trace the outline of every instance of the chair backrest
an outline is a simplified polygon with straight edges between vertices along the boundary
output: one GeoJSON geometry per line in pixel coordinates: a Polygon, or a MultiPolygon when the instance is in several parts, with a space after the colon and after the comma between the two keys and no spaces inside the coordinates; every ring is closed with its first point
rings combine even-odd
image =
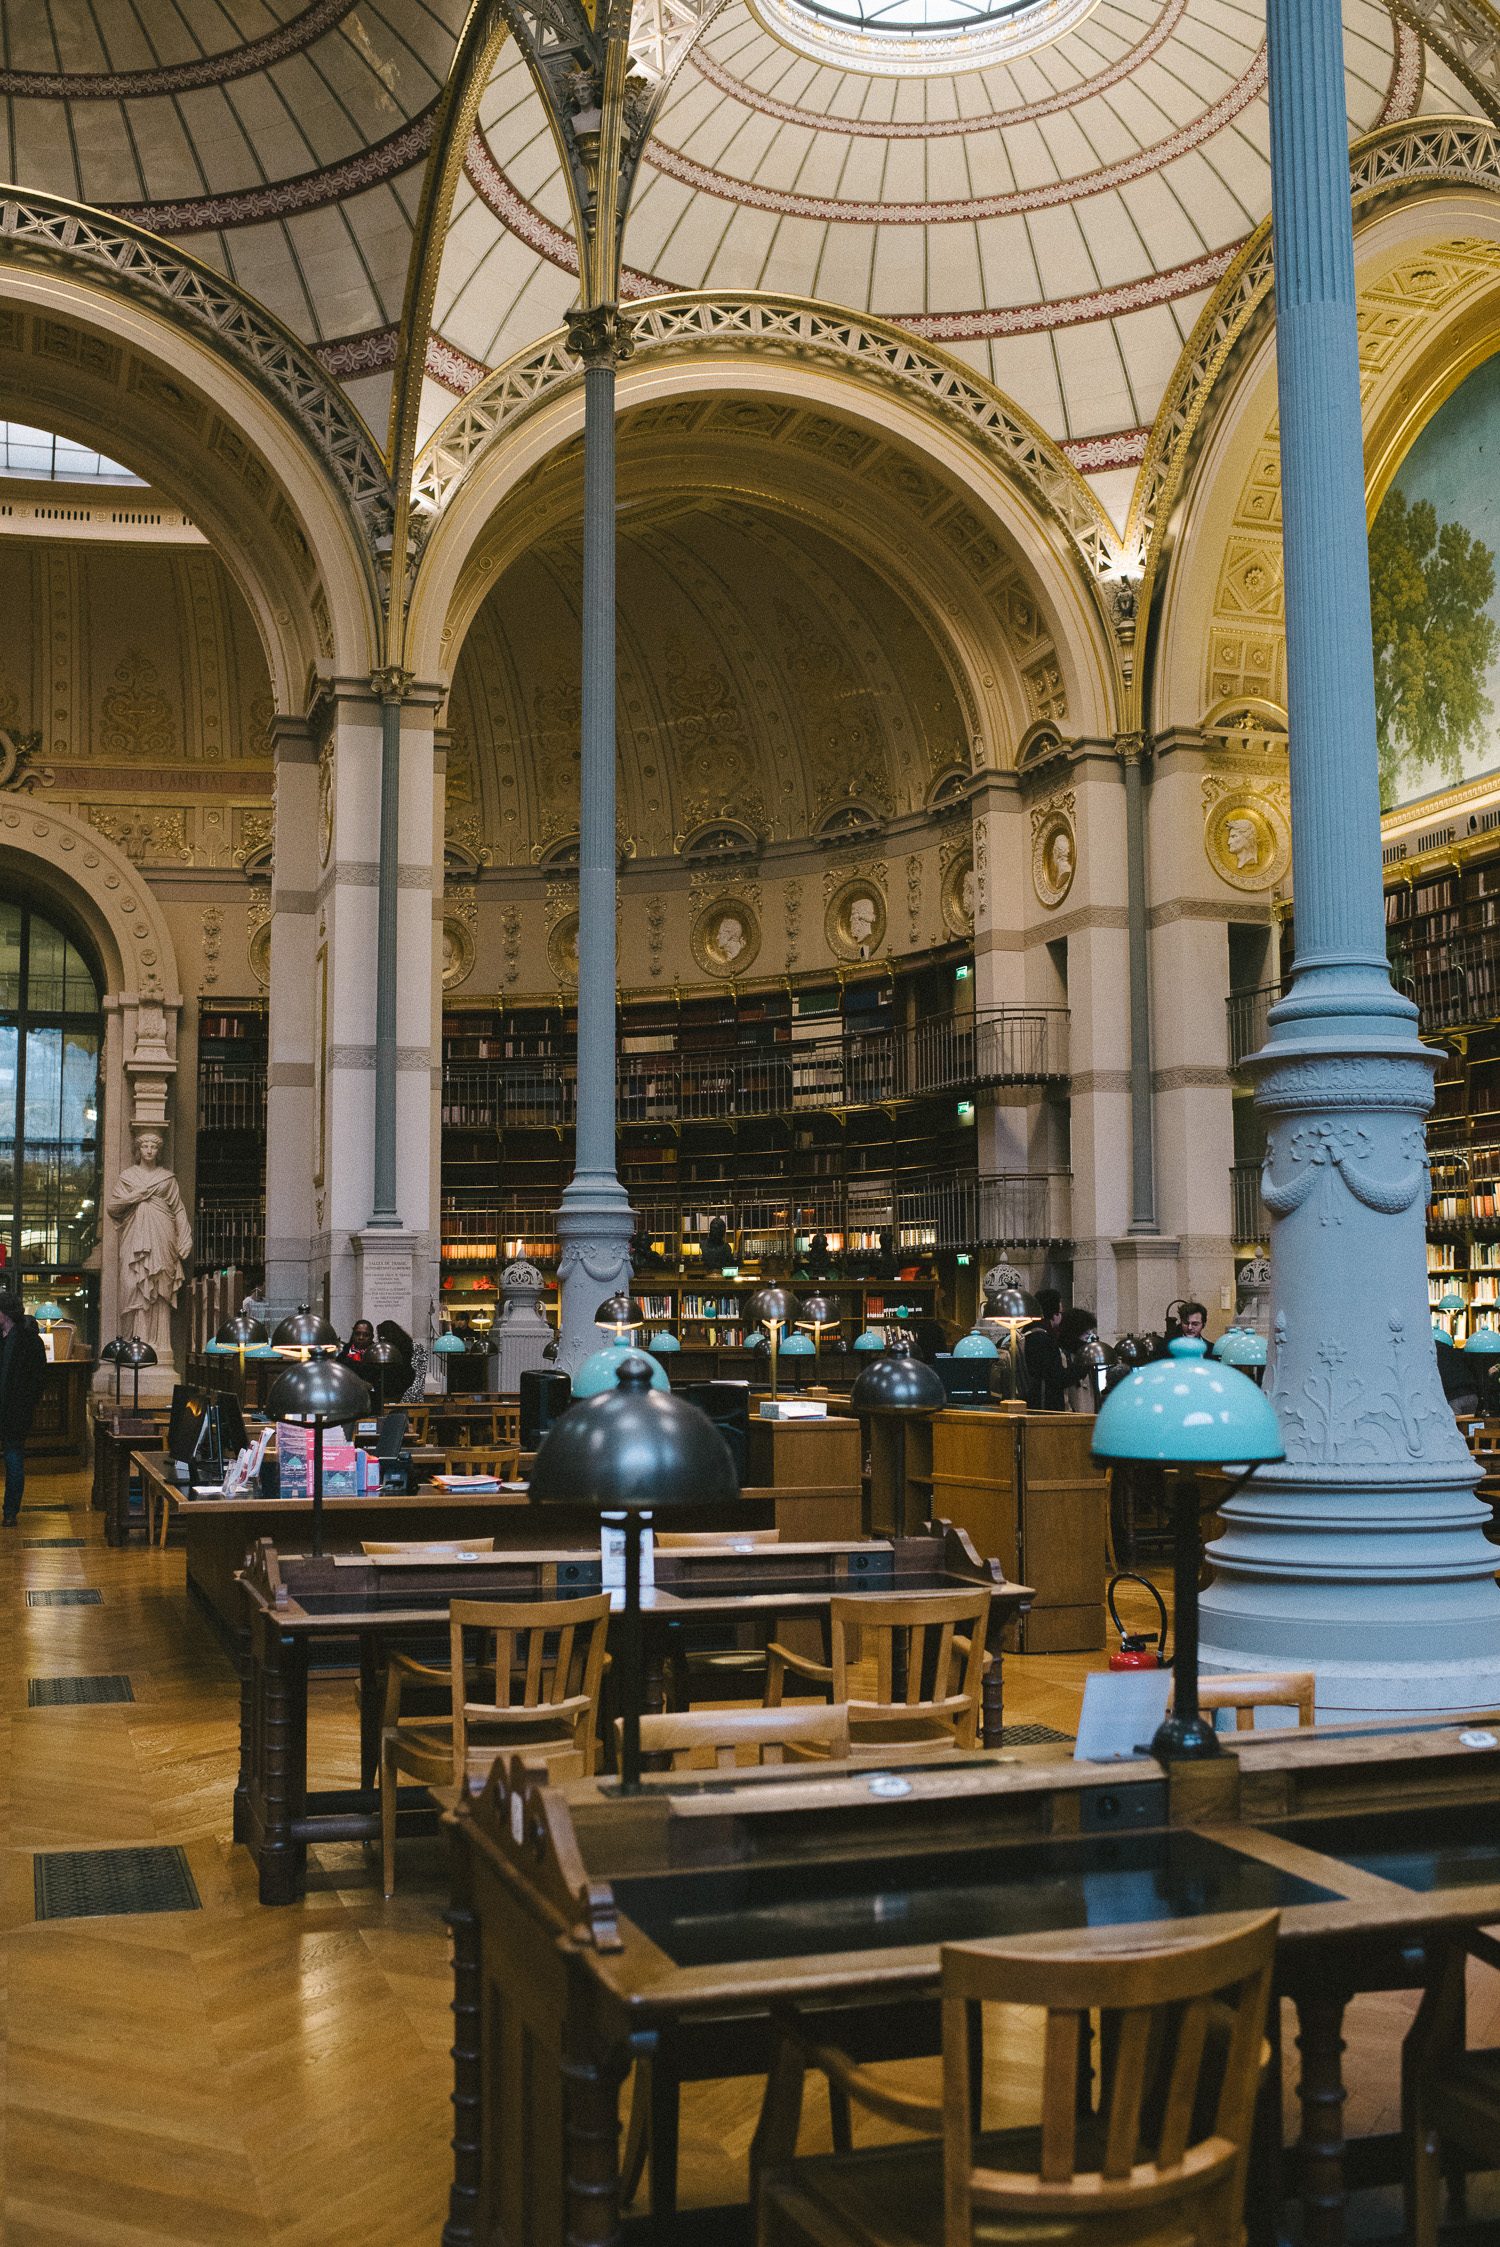
{"type": "Polygon", "coordinates": [[[516,1479],[519,1463],[519,1451],[514,1449],[465,1449],[449,1449],[445,1455],[445,1473],[480,1477],[491,1476],[498,1480],[516,1479]]]}
{"type": "Polygon", "coordinates": [[[1237,1730],[1254,1730],[1256,1709],[1273,1707],[1296,1708],[1298,1726],[1311,1726],[1315,1721],[1316,1675],[1308,1671],[1306,1672],[1223,1674],[1199,1679],[1200,1708],[1209,1712],[1227,1708],[1235,1710],[1237,1730]]]}
{"type": "MultiPolygon", "coordinates": [[[[685,1768],[699,1755],[711,1754],[717,1768],[733,1768],[738,1749],[756,1749],[759,1763],[785,1762],[787,1746],[818,1752],[834,1759],[847,1757],[850,1743],[848,1710],[840,1705],[807,1707],[704,1709],[644,1716],[640,1720],[642,1755],[671,1754],[673,1769],[685,1768]]],[[[617,1739],[622,1730],[622,1721],[616,1718],[617,1739]]]]}
{"type": "Polygon", "coordinates": [[[715,1551],[734,1552],[748,1547],[761,1547],[778,1543],[780,1532],[776,1528],[717,1533],[655,1532],[654,1545],[658,1551],[710,1552],[715,1551]]]}
{"type": "Polygon", "coordinates": [[[1160,2236],[1208,2247],[1233,2247],[1243,2239],[1242,2214],[1251,2125],[1264,2056],[1263,2040],[1278,1922],[1275,1912],[1256,1916],[1232,1934],[1186,1945],[1127,1952],[1028,1950],[1002,1943],[946,1947],[942,1952],[946,2238],[970,2241],[976,2212],[1052,2218],[1069,2242],[1096,2237],[1106,2247],[1131,2213],[1170,2208],[1174,2221],[1160,2236]],[[982,2046],[973,2010],[986,2004],[1028,2007],[1045,2014],[1038,2169],[1019,2173],[975,2164],[972,2065],[982,2046]],[[1100,2014],[1095,2101],[1086,2108],[1080,2100],[1080,2063],[1091,2012],[1100,2014]]]}
{"type": "Polygon", "coordinates": [[[575,1599],[513,1602],[453,1600],[450,1605],[450,1662],[455,1780],[463,1781],[470,1729],[477,1724],[501,1721],[519,1711],[547,1712],[572,1729],[592,1771],[595,1728],[611,1604],[609,1593],[575,1599]],[[464,1632],[478,1631],[489,1644],[481,1648],[481,1669],[493,1658],[495,1702],[475,1703],[465,1699],[466,1662],[464,1632]]]}
{"type": "Polygon", "coordinates": [[[389,1541],[361,1540],[361,1551],[366,1556],[433,1553],[445,1555],[490,1552],[494,1550],[495,1538],[491,1535],[457,1540],[389,1541]]]}
{"type": "Polygon", "coordinates": [[[985,1659],[985,1634],[991,1596],[988,1586],[976,1586],[972,1591],[955,1594],[871,1595],[836,1596],[830,1602],[833,1702],[849,1704],[851,1719],[919,1715],[951,1724],[957,1745],[969,1747],[977,1744],[985,1659]],[[850,1690],[850,1632],[858,1632],[863,1660],[875,1659],[876,1699],[866,1701],[850,1690]]]}

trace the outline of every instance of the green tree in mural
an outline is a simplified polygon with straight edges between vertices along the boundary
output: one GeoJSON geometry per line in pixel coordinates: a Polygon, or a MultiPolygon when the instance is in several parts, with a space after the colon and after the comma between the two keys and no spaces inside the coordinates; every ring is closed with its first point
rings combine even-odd
{"type": "Polygon", "coordinates": [[[1394,488],[1380,508],[1370,539],[1371,587],[1382,804],[1393,801],[1405,785],[1461,780],[1465,752],[1480,747],[1494,708],[1483,684],[1500,642],[1500,628],[1487,611],[1496,586],[1495,555],[1457,522],[1439,523],[1431,502],[1410,503],[1394,488]]]}

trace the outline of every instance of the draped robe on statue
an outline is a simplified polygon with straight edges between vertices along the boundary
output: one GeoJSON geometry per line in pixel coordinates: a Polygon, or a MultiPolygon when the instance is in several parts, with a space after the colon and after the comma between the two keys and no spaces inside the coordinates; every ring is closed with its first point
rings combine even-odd
{"type": "Polygon", "coordinates": [[[107,1201],[108,1214],[120,1224],[120,1303],[122,1331],[150,1343],[163,1365],[171,1359],[171,1319],[194,1238],[175,1176],[160,1164],[136,1163],[121,1173],[107,1201]]]}

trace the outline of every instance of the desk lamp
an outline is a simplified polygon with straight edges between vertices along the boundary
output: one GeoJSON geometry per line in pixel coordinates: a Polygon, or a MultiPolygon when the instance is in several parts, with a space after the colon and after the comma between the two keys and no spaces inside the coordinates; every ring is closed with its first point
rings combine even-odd
{"type": "Polygon", "coordinates": [[[119,1366],[129,1366],[133,1373],[133,1390],[132,1411],[139,1412],[139,1386],[141,1369],[146,1366],[155,1365],[158,1361],[157,1354],[152,1346],[138,1337],[133,1337],[120,1348],[117,1360],[117,1380],[119,1366]]]}
{"type": "MultiPolygon", "coordinates": [[[[465,1353],[465,1345],[461,1337],[449,1329],[445,1329],[434,1338],[432,1345],[432,1353],[445,1359],[453,1355],[465,1353]]],[[[445,1366],[444,1373],[444,1390],[447,1394],[447,1370],[445,1366]]]]}
{"type": "Polygon", "coordinates": [[[529,1486],[529,1502],[590,1508],[604,1520],[624,1519],[625,1575],[620,1680],[622,1728],[621,1793],[640,1790],[640,1720],[645,1689],[640,1581],[641,1531],[645,1519],[684,1508],[731,1504],[740,1486],[729,1447],[708,1416],[695,1405],[651,1385],[651,1361],[644,1353],[629,1350],[618,1362],[618,1382],[580,1403],[575,1402],[547,1434],[538,1451],[529,1486]]]}
{"type": "MultiPolygon", "coordinates": [[[[1248,1375],[1259,1387],[1262,1383],[1268,1359],[1268,1344],[1266,1336],[1254,1328],[1232,1325],[1212,1348],[1211,1356],[1220,1362],[1232,1366],[1248,1375]]],[[[1500,1336],[1495,1345],[1500,1348],[1500,1336]]]]}
{"type": "Polygon", "coordinates": [[[794,1385],[800,1390],[804,1384],[805,1376],[804,1359],[817,1356],[817,1346],[813,1336],[803,1330],[799,1329],[788,1334],[780,1346],[781,1359],[793,1358],[797,1360],[794,1377],[794,1385]]]}
{"type": "Polygon", "coordinates": [[[1170,1342],[1168,1358],[1134,1372],[1112,1389],[1097,1416],[1092,1453],[1101,1461],[1151,1462],[1177,1467],[1173,1496],[1175,1637],[1173,1709],[1152,1740],[1152,1753],[1162,1762],[1210,1757],[1222,1751],[1213,1724],[1201,1715],[1198,1695],[1200,1530],[1199,1484],[1194,1469],[1201,1465],[1240,1466],[1231,1497],[1259,1464],[1284,1458],[1284,1445],[1274,1409],[1253,1382],[1227,1364],[1209,1364],[1202,1339],[1183,1337],[1170,1342]]]}
{"type": "Polygon", "coordinates": [[[1465,1297],[1458,1291],[1450,1286],[1439,1299],[1436,1307],[1439,1311],[1449,1314],[1453,1322],[1451,1329],[1452,1338],[1456,1341],[1457,1333],[1457,1318],[1466,1308],[1465,1297]]]}
{"type": "Polygon", "coordinates": [[[668,1329],[663,1328],[650,1335],[645,1346],[649,1353],[657,1358],[681,1351],[681,1344],[678,1336],[668,1329]]]}
{"type": "Polygon", "coordinates": [[[115,1369],[115,1406],[119,1408],[122,1373],[122,1358],[127,1345],[126,1338],[122,1335],[118,1335],[100,1347],[100,1358],[102,1362],[113,1364],[115,1369]]]}
{"type": "Polygon", "coordinates": [[[664,1367],[652,1356],[634,1350],[623,1336],[586,1358],[573,1378],[571,1393],[574,1398],[595,1396],[611,1391],[616,1385],[623,1366],[632,1355],[646,1355],[651,1370],[650,1385],[655,1390],[667,1390],[670,1386],[664,1367]]]}
{"type": "MultiPolygon", "coordinates": [[[[820,1355],[822,1335],[831,1330],[837,1333],[841,1323],[838,1307],[833,1299],[822,1293],[814,1293],[804,1298],[801,1305],[801,1315],[797,1322],[799,1330],[811,1336],[814,1354],[820,1355]]],[[[786,1347],[792,1347],[790,1338],[786,1347]]]]}
{"type": "Polygon", "coordinates": [[[1000,1351],[996,1343],[977,1326],[954,1344],[953,1356],[960,1358],[998,1360],[1000,1351]]]}
{"type": "Polygon", "coordinates": [[[280,1321],[272,1332],[271,1341],[277,1353],[306,1362],[317,1352],[338,1349],[339,1338],[335,1329],[328,1321],[303,1304],[292,1314],[280,1321]]]}
{"type": "Polygon", "coordinates": [[[767,1286],[757,1290],[745,1301],[745,1317],[750,1324],[765,1329],[770,1356],[770,1392],[773,1402],[777,1395],[778,1360],[781,1334],[796,1322],[801,1307],[789,1290],[778,1286],[767,1286]]]}
{"type": "Polygon", "coordinates": [[[414,1377],[411,1363],[407,1356],[390,1342],[378,1340],[364,1355],[356,1371],[364,1378],[363,1367],[371,1367],[374,1377],[366,1382],[372,1393],[376,1413],[382,1412],[389,1398],[398,1398],[410,1388],[414,1377]]]}
{"type": "Polygon", "coordinates": [[[884,1335],[876,1331],[873,1326],[867,1326],[855,1339],[853,1346],[855,1351],[862,1353],[883,1351],[886,1345],[884,1335]]]}
{"type": "Polygon", "coordinates": [[[986,1300],[984,1321],[1002,1327],[1007,1334],[1015,1395],[1022,1396],[1020,1336],[1024,1328],[1040,1317],[1040,1310],[1034,1298],[1017,1287],[1006,1287],[986,1300]]]}
{"type": "Polygon", "coordinates": [[[34,1307],[32,1315],[44,1332],[50,1332],[53,1327],[64,1320],[67,1314],[63,1307],[53,1299],[49,1298],[34,1307]]]}
{"type": "Polygon", "coordinates": [[[611,1296],[599,1305],[595,1314],[595,1324],[612,1332],[617,1343],[623,1345],[630,1334],[642,1330],[648,1323],[643,1305],[623,1290],[611,1296]]]}
{"type": "Polygon", "coordinates": [[[1471,1333],[1465,1346],[1466,1354],[1477,1356],[1492,1356],[1500,1354],[1500,1331],[1488,1326],[1475,1328],[1471,1333]]]}
{"type": "Polygon", "coordinates": [[[253,1350],[257,1351],[268,1342],[267,1330],[262,1323],[241,1313],[230,1320],[218,1330],[206,1347],[206,1352],[218,1354],[237,1354],[242,1377],[247,1353],[253,1350]]]}
{"type": "Polygon", "coordinates": [[[861,1370],[853,1385],[849,1406],[862,1420],[888,1419],[894,1441],[894,1518],[888,1526],[892,1534],[902,1534],[905,1526],[907,1424],[914,1420],[929,1419],[946,1405],[946,1393],[937,1371],[915,1355],[907,1338],[897,1336],[861,1370]]]}
{"type": "Polygon", "coordinates": [[[322,1555],[323,1463],[323,1439],[325,1427],[356,1420],[368,1411],[369,1388],[354,1370],[331,1356],[311,1356],[289,1366],[273,1382],[265,1406],[270,1419],[308,1426],[313,1429],[312,1522],[312,1555],[322,1555]]]}

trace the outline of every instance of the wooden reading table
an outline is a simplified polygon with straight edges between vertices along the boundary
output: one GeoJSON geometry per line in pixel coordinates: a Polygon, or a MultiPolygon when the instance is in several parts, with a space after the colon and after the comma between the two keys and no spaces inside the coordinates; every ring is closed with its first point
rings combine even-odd
{"type": "MultiPolygon", "coordinates": [[[[240,1768],[233,1831],[256,1858],[262,1903],[289,1903],[303,1892],[308,1843],[377,1838],[378,1673],[390,1645],[445,1629],[451,1598],[537,1599],[597,1593],[603,1580],[597,1516],[551,1507],[519,1510],[504,1527],[513,1550],[464,1556],[331,1554],[315,1559],[283,1553],[262,1537],[240,1578],[250,1623],[242,1676],[240,1768]],[[307,1789],[308,1674],[319,1646],[352,1638],[358,1642],[361,1680],[361,1765],[358,1788],[313,1797],[307,1789]]],[[[658,1552],[654,1585],[643,1590],[648,1703],[659,1708],[674,1628],[734,1614],[736,1620],[825,1619],[836,1594],[939,1594],[981,1583],[992,1586],[983,1723],[986,1740],[998,1740],[1003,1720],[1001,1639],[1029,1600],[1029,1588],[1004,1582],[995,1564],[981,1561],[961,1533],[940,1524],[923,1536],[887,1541],[767,1545],[738,1552],[658,1552]]]]}
{"type": "MultiPolygon", "coordinates": [[[[1001,1936],[1086,1950],[1212,1936],[1246,1911],[1280,1910],[1279,1982],[1300,2014],[1303,2236],[1309,2247],[1337,2247],[1344,2237],[1341,2024],[1351,1994],[1422,1983],[1447,1942],[1500,1917],[1500,1747],[1491,1728],[1453,1725],[1237,1736],[1212,1765],[1038,1763],[1000,1754],[890,1767],[808,1765],[649,1776],[634,1798],[604,1779],[555,1784],[511,1757],[451,1813],[455,1955],[455,2175],[444,2247],[526,2239],[527,2247],[619,2242],[618,2097],[631,2063],[674,2035],[712,2027],[726,2056],[741,2056],[779,2002],[852,2009],[934,2000],[943,1943],[1001,1936]]],[[[1274,2239],[1281,2192],[1276,2129],[1251,2162],[1250,2238],[1274,2239]]],[[[1393,2140],[1348,2149],[1350,2174],[1370,2183],[1395,2175],[1393,2140]]]]}

